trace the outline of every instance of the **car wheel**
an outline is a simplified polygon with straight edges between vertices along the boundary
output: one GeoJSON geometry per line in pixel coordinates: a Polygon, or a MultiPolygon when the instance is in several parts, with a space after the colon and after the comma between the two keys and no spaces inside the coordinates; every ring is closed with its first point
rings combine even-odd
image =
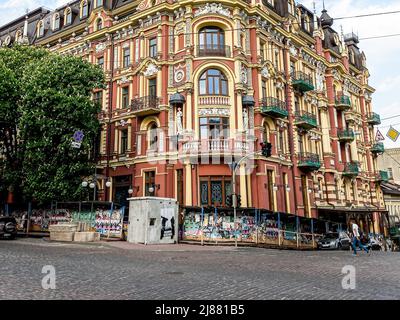
{"type": "Polygon", "coordinates": [[[337,248],[338,250],[342,250],[342,244],[339,242],[338,241],[337,248]]]}

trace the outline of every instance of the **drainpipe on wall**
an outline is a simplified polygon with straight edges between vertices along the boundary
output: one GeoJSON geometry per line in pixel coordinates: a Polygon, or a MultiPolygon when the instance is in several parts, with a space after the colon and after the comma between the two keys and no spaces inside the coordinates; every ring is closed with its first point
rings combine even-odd
{"type": "MultiPolygon", "coordinates": [[[[294,214],[297,214],[298,205],[297,200],[297,195],[295,173],[294,165],[295,161],[294,146],[294,138],[293,129],[294,131],[293,121],[289,121],[289,150],[291,155],[292,169],[291,167],[292,172],[293,188],[295,192],[294,193],[294,198],[295,210],[294,214]]],[[[284,47],[283,50],[284,60],[283,58],[284,64],[284,68],[286,81],[285,86],[285,98],[286,106],[289,110],[289,95],[290,93],[288,83],[290,77],[290,73],[288,69],[287,58],[288,54],[288,50],[284,47]]],[[[284,43],[286,43],[287,39],[288,38],[284,38],[284,43]]],[[[291,114],[293,113],[288,113],[291,114]]]]}
{"type": "MultiPolygon", "coordinates": [[[[106,151],[107,155],[106,176],[108,179],[110,178],[109,173],[110,173],[111,141],[111,120],[112,112],[113,92],[113,88],[114,66],[115,60],[114,53],[114,39],[113,35],[110,35],[111,37],[111,78],[109,82],[109,94],[108,113],[109,117],[107,125],[107,146],[106,151]]],[[[107,202],[110,197],[110,196],[109,192],[113,193],[113,191],[112,190],[108,190],[108,188],[105,188],[105,199],[107,202]]],[[[112,184],[113,189],[114,188],[114,184],[112,184]]],[[[111,197],[111,201],[112,200],[112,196],[111,197]]]]}

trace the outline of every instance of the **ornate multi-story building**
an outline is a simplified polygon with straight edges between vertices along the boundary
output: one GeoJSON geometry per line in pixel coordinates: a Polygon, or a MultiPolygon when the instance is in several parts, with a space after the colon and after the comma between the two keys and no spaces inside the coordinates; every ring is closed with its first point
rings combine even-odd
{"type": "Polygon", "coordinates": [[[360,51],[357,35],[338,33],[332,28],[334,22],[325,9],[320,16],[291,0],[222,0],[218,1],[190,0],[92,0],[74,1],[54,11],[39,9],[0,28],[0,44],[7,46],[15,42],[45,47],[54,52],[77,55],[104,68],[108,89],[94,92],[94,97],[102,106],[100,118],[103,127],[99,143],[99,199],[124,202],[127,197],[153,196],[175,198],[186,208],[209,206],[227,207],[232,188],[232,172],[229,164],[233,159],[240,163],[237,173],[237,192],[241,197],[241,207],[291,213],[299,216],[339,220],[354,213],[371,228],[379,229],[384,206],[375,156],[384,151],[383,146],[374,142],[374,125],[381,123],[378,115],[372,112],[371,96],[375,91],[368,83],[369,74],[364,53],[360,51]],[[271,157],[265,157],[261,152],[261,143],[272,143],[271,157]]]}

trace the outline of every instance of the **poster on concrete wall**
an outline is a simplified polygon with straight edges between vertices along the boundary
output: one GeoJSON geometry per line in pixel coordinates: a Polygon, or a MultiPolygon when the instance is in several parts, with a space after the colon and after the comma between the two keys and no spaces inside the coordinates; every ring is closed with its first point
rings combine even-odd
{"type": "Polygon", "coordinates": [[[160,240],[167,239],[174,239],[175,233],[175,209],[173,208],[162,208],[161,211],[161,229],[160,240]]]}

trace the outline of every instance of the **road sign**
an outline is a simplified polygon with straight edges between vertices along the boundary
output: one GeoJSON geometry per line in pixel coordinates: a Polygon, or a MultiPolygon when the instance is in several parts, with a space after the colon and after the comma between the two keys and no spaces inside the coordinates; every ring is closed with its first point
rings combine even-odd
{"type": "Polygon", "coordinates": [[[375,136],[375,141],[384,141],[385,139],[381,132],[378,130],[377,129],[376,138],[375,136]]]}
{"type": "Polygon", "coordinates": [[[394,142],[396,142],[400,135],[400,132],[395,129],[392,127],[391,127],[388,132],[386,136],[394,142]]]}
{"type": "Polygon", "coordinates": [[[73,148],[80,149],[81,147],[81,143],[73,141],[71,145],[72,145],[73,148]]]}
{"type": "Polygon", "coordinates": [[[73,136],[73,140],[71,144],[73,148],[80,149],[82,144],[83,138],[84,140],[84,135],[82,131],[76,131],[73,136]]]}

